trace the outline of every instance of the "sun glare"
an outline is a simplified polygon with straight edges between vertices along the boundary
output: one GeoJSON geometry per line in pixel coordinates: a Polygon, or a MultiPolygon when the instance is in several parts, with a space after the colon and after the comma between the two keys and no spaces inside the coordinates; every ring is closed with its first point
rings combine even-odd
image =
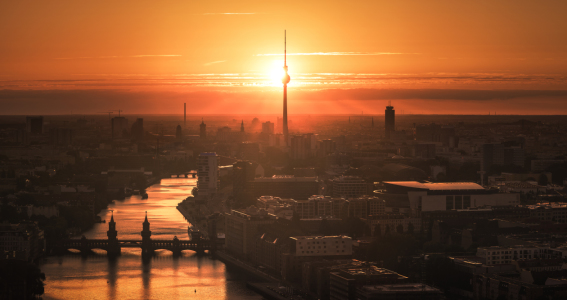
{"type": "Polygon", "coordinates": [[[281,86],[282,84],[282,78],[284,77],[285,73],[283,69],[284,64],[283,60],[273,60],[269,70],[268,71],[269,79],[272,85],[277,86],[281,86]]]}

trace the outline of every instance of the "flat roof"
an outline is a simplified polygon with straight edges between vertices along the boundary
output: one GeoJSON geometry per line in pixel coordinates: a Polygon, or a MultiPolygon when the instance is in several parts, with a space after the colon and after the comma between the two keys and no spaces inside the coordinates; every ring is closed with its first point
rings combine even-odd
{"type": "Polygon", "coordinates": [[[436,190],[486,190],[482,186],[476,183],[472,182],[457,182],[435,183],[422,183],[415,181],[389,181],[382,183],[386,184],[403,187],[416,189],[429,190],[433,191],[436,190]]]}

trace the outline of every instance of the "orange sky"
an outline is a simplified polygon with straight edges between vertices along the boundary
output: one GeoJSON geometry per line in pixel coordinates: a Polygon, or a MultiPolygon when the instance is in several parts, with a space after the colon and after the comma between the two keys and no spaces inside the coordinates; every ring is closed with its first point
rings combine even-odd
{"type": "MultiPolygon", "coordinates": [[[[82,102],[90,90],[113,90],[125,111],[144,112],[161,97],[169,99],[175,108],[179,101],[198,101],[206,98],[210,106],[195,105],[194,113],[221,113],[238,111],[244,113],[276,113],[280,108],[279,85],[273,76],[280,70],[284,28],[288,33],[288,63],[292,80],[290,87],[290,108],[315,113],[351,113],[363,110],[380,113],[386,100],[399,100],[397,108],[426,113],[485,113],[493,107],[511,113],[559,113],[566,113],[561,105],[567,94],[562,92],[548,94],[548,90],[567,91],[567,1],[546,0],[538,1],[519,0],[475,1],[402,0],[394,1],[211,1],[0,1],[0,91],[0,102],[8,113],[22,113],[31,107],[17,105],[23,99],[35,99],[56,108],[62,103],[55,96],[64,91],[77,96],[75,112],[87,113],[91,110],[109,109],[82,102]],[[469,94],[467,90],[508,90],[509,94],[469,94]],[[384,89],[424,91],[420,93],[381,93],[384,89]],[[461,90],[448,99],[446,93],[433,93],[428,90],[461,90]],[[327,97],[326,110],[317,109],[323,96],[327,97]],[[550,105],[534,110],[529,103],[550,105]],[[517,90],[537,91],[524,95],[517,90]],[[29,94],[29,88],[42,93],[29,94]],[[363,97],[358,89],[367,89],[363,97]],[[18,95],[5,90],[19,90],[18,95]]],[[[47,106],[32,107],[40,112],[47,106]]]]}

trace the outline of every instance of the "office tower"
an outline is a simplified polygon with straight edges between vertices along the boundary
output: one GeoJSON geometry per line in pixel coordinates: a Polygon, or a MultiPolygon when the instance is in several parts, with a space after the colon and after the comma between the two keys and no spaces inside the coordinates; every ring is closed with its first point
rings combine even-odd
{"type": "Polygon", "coordinates": [[[115,117],[111,119],[112,131],[112,138],[114,139],[118,138],[122,138],[126,135],[128,126],[128,121],[126,118],[122,117],[115,117]]]}
{"type": "Polygon", "coordinates": [[[182,129],[180,125],[179,124],[176,128],[176,139],[180,141],[181,139],[182,141],[182,129]]]}
{"type": "Polygon", "coordinates": [[[43,116],[29,116],[27,117],[26,118],[26,130],[28,133],[35,134],[43,134],[43,116]]]}
{"type": "Polygon", "coordinates": [[[202,120],[202,123],[200,125],[200,138],[201,140],[205,140],[207,138],[206,133],[206,123],[205,125],[204,120],[202,120]]]}
{"type": "Polygon", "coordinates": [[[198,190],[198,195],[200,199],[209,199],[217,192],[219,185],[219,171],[218,167],[219,163],[219,158],[216,153],[202,153],[199,155],[197,169],[198,167],[198,180],[197,184],[198,190]]]}
{"type": "Polygon", "coordinates": [[[391,132],[395,131],[395,111],[393,106],[391,106],[391,102],[390,101],[387,107],[386,106],[385,115],[385,137],[386,139],[390,139],[391,132]]]}
{"type": "Polygon", "coordinates": [[[137,118],[137,119],[133,124],[131,128],[131,136],[133,140],[139,141],[143,140],[144,136],[144,129],[143,122],[143,118],[137,118]]]}
{"type": "Polygon", "coordinates": [[[264,123],[262,123],[262,133],[267,134],[274,134],[274,123],[268,121],[264,123]]]}
{"type": "Polygon", "coordinates": [[[282,79],[284,95],[283,98],[283,133],[285,141],[285,146],[289,145],[288,144],[288,128],[287,107],[287,85],[290,81],[290,77],[288,73],[288,69],[286,61],[286,41],[285,30],[284,33],[284,67],[285,74],[282,79]]]}
{"type": "Polygon", "coordinates": [[[504,165],[504,144],[483,144],[481,152],[482,155],[481,160],[481,171],[489,172],[493,165],[504,165]]]}
{"type": "Polygon", "coordinates": [[[186,127],[186,103],[184,103],[184,127],[186,127]]]}
{"type": "Polygon", "coordinates": [[[306,141],[306,137],[302,135],[296,135],[291,137],[291,158],[294,159],[306,159],[307,157],[307,152],[308,150],[306,141]]]}
{"type": "Polygon", "coordinates": [[[237,207],[244,207],[252,204],[254,199],[252,195],[251,185],[250,183],[255,177],[255,169],[253,164],[247,161],[237,161],[233,166],[233,196],[237,207]]]}
{"type": "Polygon", "coordinates": [[[244,132],[244,126],[243,121],[242,119],[241,127],[240,131],[243,132],[244,132]]]}

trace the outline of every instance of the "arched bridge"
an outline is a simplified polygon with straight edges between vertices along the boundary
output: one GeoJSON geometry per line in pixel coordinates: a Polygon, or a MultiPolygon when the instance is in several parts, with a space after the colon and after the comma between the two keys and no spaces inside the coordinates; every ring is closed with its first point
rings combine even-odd
{"type": "Polygon", "coordinates": [[[61,241],[56,247],[60,250],[76,249],[86,254],[94,249],[102,249],[107,251],[108,255],[119,255],[121,252],[121,248],[142,248],[142,254],[153,254],[155,250],[165,249],[173,252],[174,255],[180,255],[182,250],[191,250],[201,254],[205,253],[206,249],[210,253],[215,251],[220,245],[216,239],[202,239],[200,232],[191,232],[191,240],[181,240],[175,237],[171,240],[151,239],[150,223],[148,221],[146,212],[146,218],[143,224],[143,229],[141,233],[142,239],[138,240],[121,240],[117,238],[118,233],[115,228],[115,223],[112,215],[109,225],[109,229],[107,232],[108,239],[88,239],[84,236],[79,239],[69,239],[61,241]]]}

